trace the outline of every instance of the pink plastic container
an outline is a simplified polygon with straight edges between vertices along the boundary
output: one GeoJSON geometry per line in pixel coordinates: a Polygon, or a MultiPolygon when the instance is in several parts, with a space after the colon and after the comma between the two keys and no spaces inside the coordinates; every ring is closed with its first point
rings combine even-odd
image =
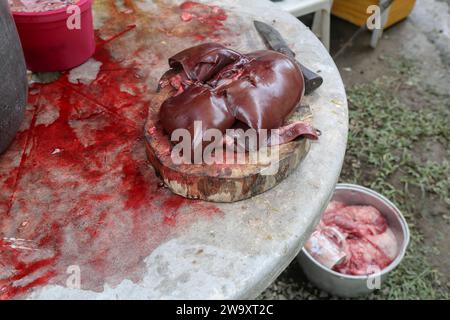
{"type": "MultiPolygon", "coordinates": [[[[92,10],[92,0],[79,0],[76,5],[80,8],[80,28],[69,29],[67,23],[68,19],[72,16],[69,21],[74,22],[73,17],[74,12],[67,13],[67,7],[51,11],[41,12],[12,12],[19,34],[23,49],[28,69],[37,72],[49,72],[66,70],[77,66],[83,63],[91,57],[95,51],[95,39],[93,27],[92,10]]],[[[68,23],[72,27],[73,23],[68,23]]]]}

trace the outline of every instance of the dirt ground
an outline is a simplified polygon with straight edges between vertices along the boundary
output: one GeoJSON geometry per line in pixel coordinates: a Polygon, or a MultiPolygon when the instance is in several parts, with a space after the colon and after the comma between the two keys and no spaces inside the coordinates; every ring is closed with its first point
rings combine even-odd
{"type": "MultiPolygon", "coordinates": [[[[348,150],[341,178],[341,182],[353,182],[368,186],[386,195],[398,205],[406,216],[412,232],[412,241],[404,261],[380,291],[367,298],[372,299],[430,299],[434,298],[447,299],[450,292],[450,184],[449,159],[450,71],[450,0],[420,0],[409,18],[386,31],[376,50],[369,47],[370,33],[362,34],[346,52],[335,59],[345,84],[349,98],[350,126],[348,150]]],[[[285,272],[260,297],[264,299],[310,299],[333,298],[311,286],[302,274],[295,259],[285,272]]],[[[331,55],[335,54],[358,28],[337,18],[332,18],[332,32],[331,55]]],[[[301,19],[308,24],[310,19],[301,19]]]]}

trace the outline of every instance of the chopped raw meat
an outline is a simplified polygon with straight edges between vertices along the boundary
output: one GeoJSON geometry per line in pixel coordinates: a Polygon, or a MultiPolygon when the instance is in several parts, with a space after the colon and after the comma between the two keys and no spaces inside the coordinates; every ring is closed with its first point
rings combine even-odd
{"type": "Polygon", "coordinates": [[[372,236],[367,236],[368,241],[369,241],[376,246],[388,257],[392,260],[396,257],[398,250],[396,239],[394,234],[390,228],[387,228],[386,231],[380,234],[372,236]]]}
{"type": "Polygon", "coordinates": [[[328,212],[324,214],[323,220],[326,225],[334,225],[340,229],[341,231],[355,236],[374,235],[379,234],[385,231],[387,227],[386,221],[378,210],[371,206],[348,206],[334,211],[328,212]]]}
{"type": "Polygon", "coordinates": [[[328,205],[324,212],[325,214],[329,212],[335,211],[344,207],[345,207],[345,204],[341,202],[337,201],[331,201],[328,205]]]}
{"type": "Polygon", "coordinates": [[[341,273],[355,275],[366,275],[380,271],[389,265],[392,261],[379,248],[375,246],[366,239],[362,238],[356,239],[346,239],[346,259],[340,264],[335,266],[333,269],[341,273]]]}
{"type": "Polygon", "coordinates": [[[332,201],[326,209],[317,229],[307,243],[305,247],[316,260],[328,267],[343,274],[358,275],[363,275],[373,273],[386,267],[395,259],[398,251],[398,246],[395,236],[382,215],[377,209],[371,206],[347,206],[341,202],[332,201]]]}

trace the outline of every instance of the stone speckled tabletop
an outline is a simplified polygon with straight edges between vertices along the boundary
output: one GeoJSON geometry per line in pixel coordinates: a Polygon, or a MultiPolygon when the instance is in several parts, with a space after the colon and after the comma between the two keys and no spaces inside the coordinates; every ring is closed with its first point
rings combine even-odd
{"type": "Polygon", "coordinates": [[[219,5],[224,11],[214,7],[190,8],[179,1],[121,0],[96,0],[94,5],[97,48],[95,56],[86,63],[49,84],[33,84],[30,90],[26,119],[12,146],[0,158],[0,298],[67,299],[162,299],[166,298],[221,299],[254,298],[272,282],[293,259],[319,219],[339,177],[347,141],[348,119],[345,91],[338,70],[320,41],[302,24],[289,14],[277,11],[269,1],[207,1],[202,3],[219,5]],[[310,152],[295,172],[277,187],[251,199],[231,204],[215,204],[188,200],[172,194],[163,186],[146,160],[142,136],[142,127],[159,77],[167,67],[166,58],[186,47],[206,41],[216,41],[244,52],[265,48],[253,25],[254,18],[275,26],[285,37],[301,62],[324,77],[324,85],[302,103],[311,105],[315,126],[323,132],[319,141],[313,143],[310,152]],[[187,10],[198,10],[200,18],[183,21],[180,14],[187,10]],[[74,270],[80,272],[80,288],[73,279],[74,270]]]}

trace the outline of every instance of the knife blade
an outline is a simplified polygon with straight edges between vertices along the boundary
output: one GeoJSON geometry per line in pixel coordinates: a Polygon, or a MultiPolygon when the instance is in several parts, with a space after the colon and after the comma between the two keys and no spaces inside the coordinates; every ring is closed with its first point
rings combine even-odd
{"type": "Polygon", "coordinates": [[[262,38],[267,47],[272,50],[282,53],[296,61],[299,65],[304,77],[305,83],[305,94],[309,94],[321,86],[323,82],[323,78],[319,75],[300,63],[295,58],[295,54],[289,47],[286,42],[278,31],[273,27],[263,22],[259,21],[254,21],[254,25],[259,34],[262,38]]]}

